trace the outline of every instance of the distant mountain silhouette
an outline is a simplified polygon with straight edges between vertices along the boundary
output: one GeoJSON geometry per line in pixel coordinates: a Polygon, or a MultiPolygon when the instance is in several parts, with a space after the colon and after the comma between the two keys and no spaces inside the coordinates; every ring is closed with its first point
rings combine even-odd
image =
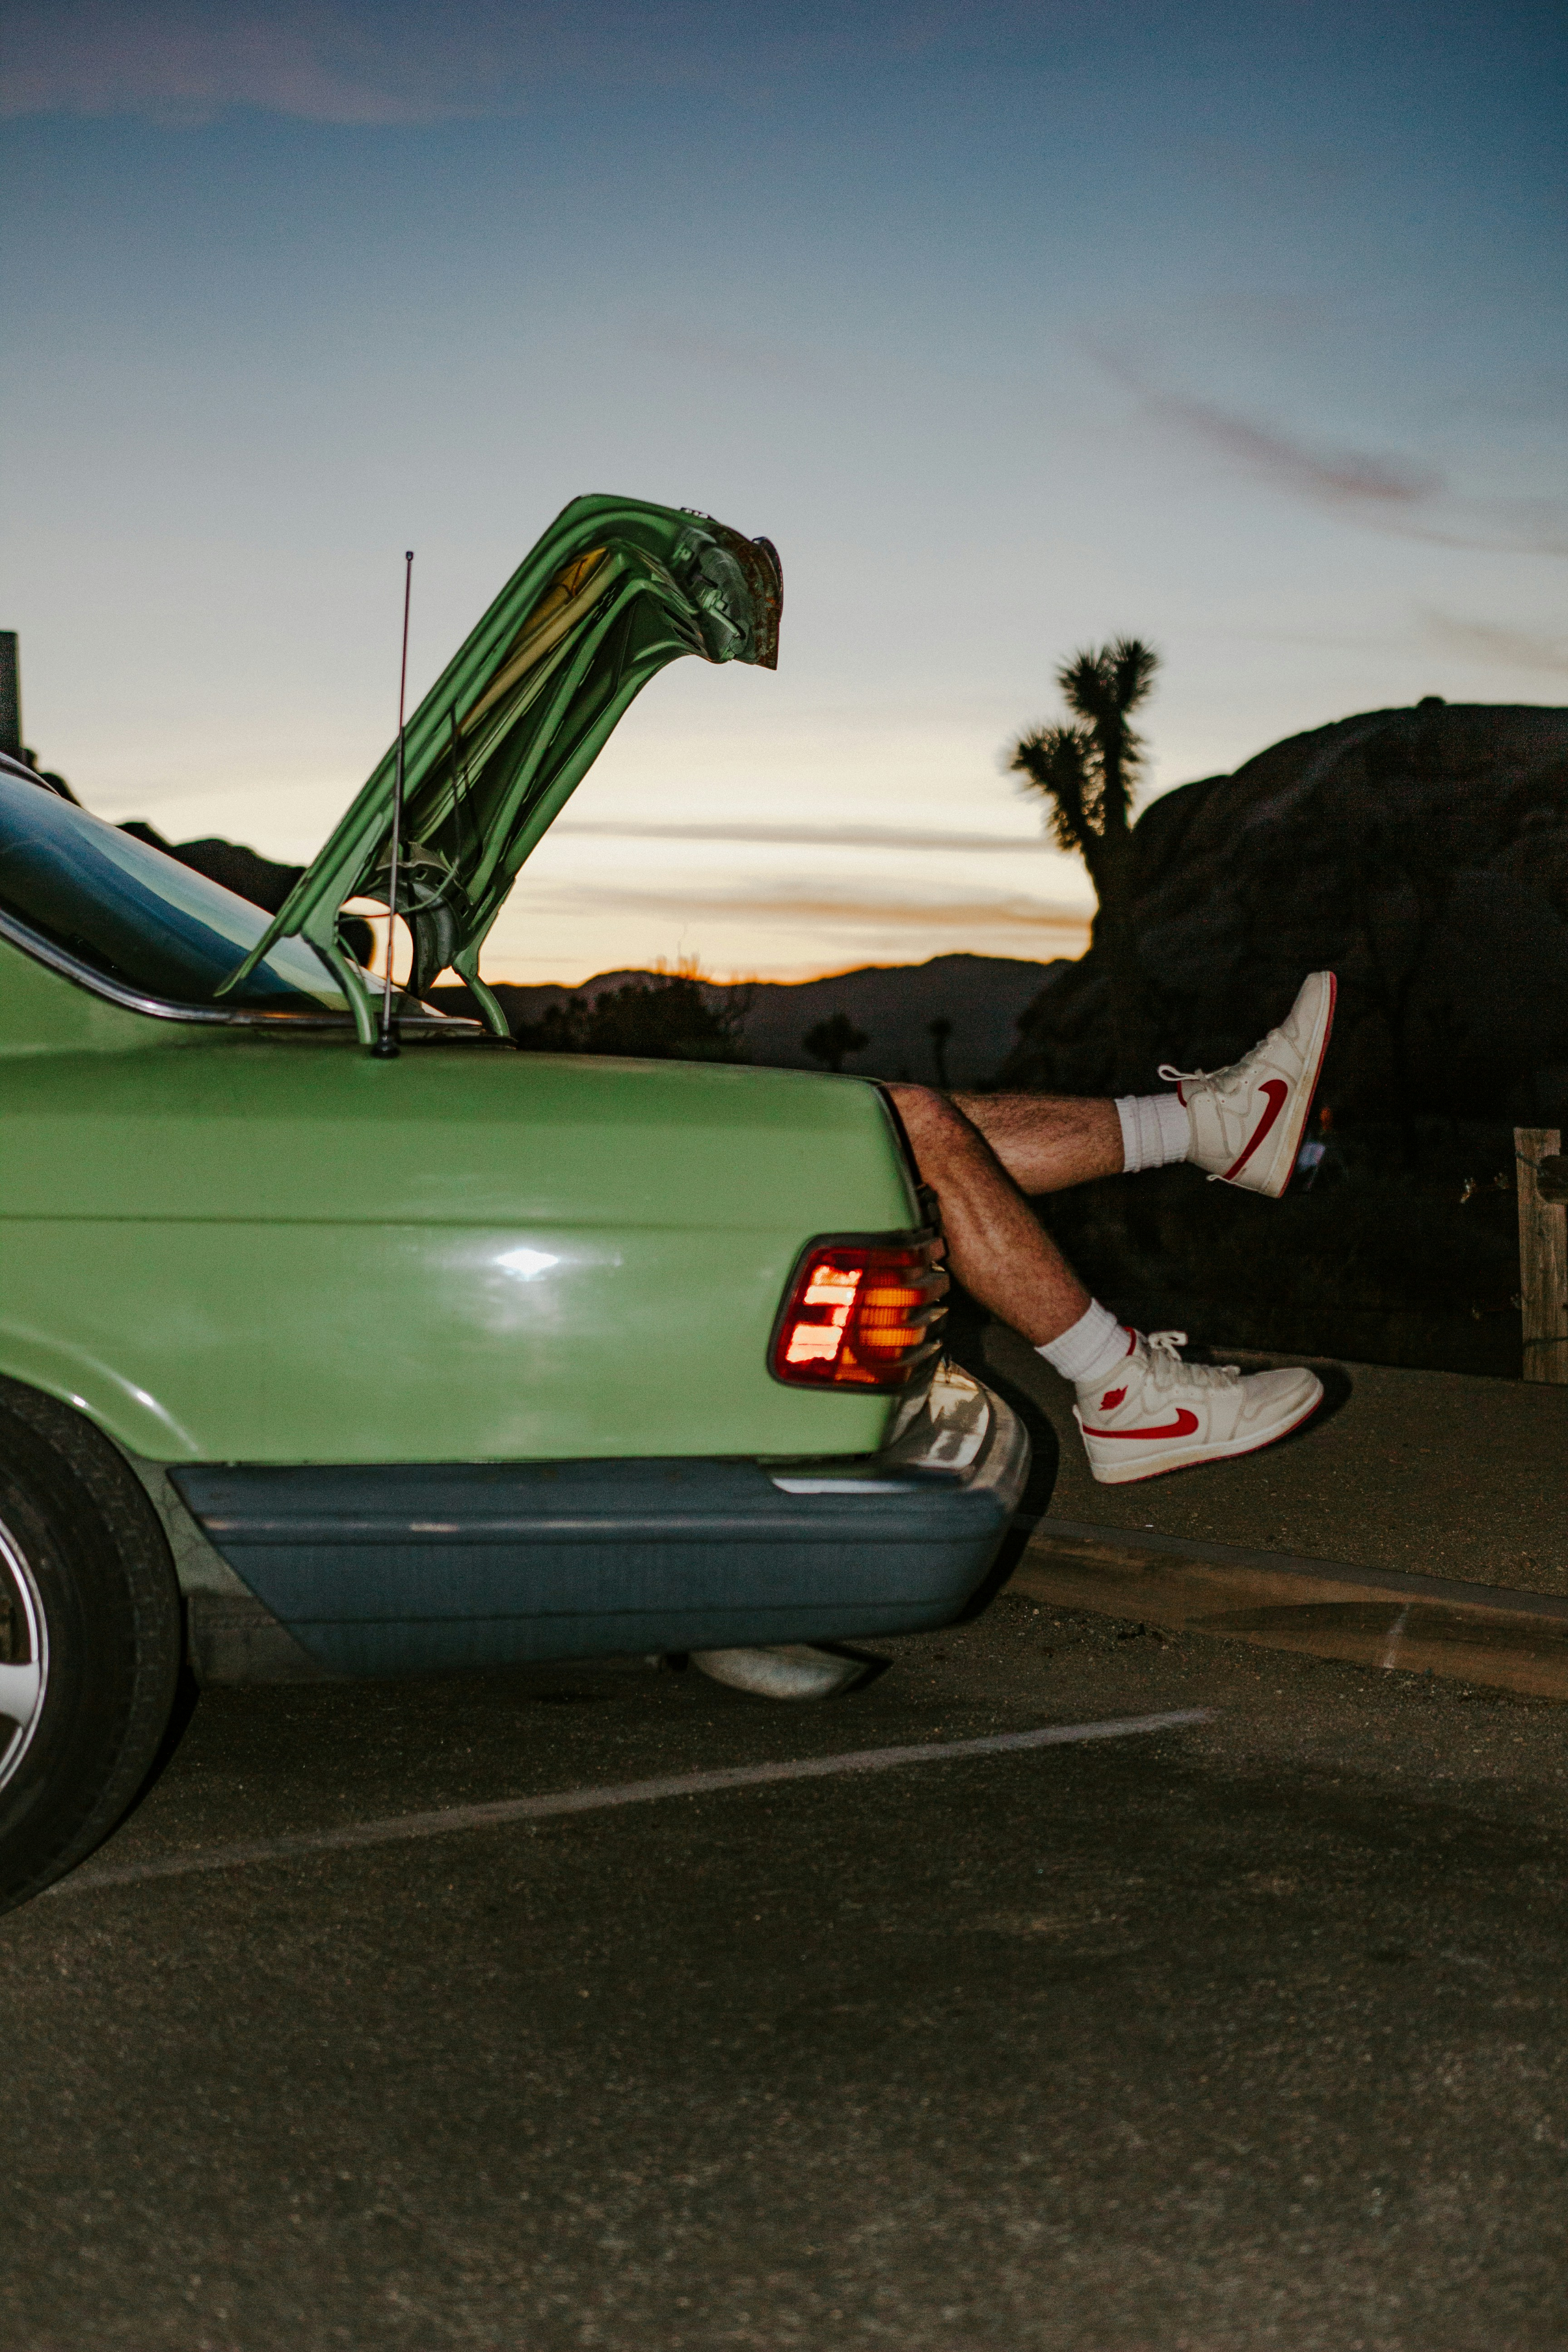
{"type": "MultiPolygon", "coordinates": [[[[709,1002],[732,1008],[747,1056],[756,1063],[782,1067],[819,1068],[803,1045],[804,1035],[840,1013],[868,1038],[864,1050],[845,1058],[844,1069],[857,1075],[936,1084],[939,1074],[932,1022],[951,1023],[941,1046],[948,1078],[956,1087],[986,1084],[1016,1045],[1018,1016],[1039,994],[1054,964],[959,953],[936,957],[920,965],[873,966],[802,982],[702,983],[709,1002]]],[[[591,1001],[637,982],[653,983],[658,974],[622,970],[601,974],[579,986],[497,984],[495,990],[515,1030],[568,1006],[573,998],[591,1001]]],[[[438,986],[430,1000],[444,1010],[474,1010],[465,990],[438,986]]]]}

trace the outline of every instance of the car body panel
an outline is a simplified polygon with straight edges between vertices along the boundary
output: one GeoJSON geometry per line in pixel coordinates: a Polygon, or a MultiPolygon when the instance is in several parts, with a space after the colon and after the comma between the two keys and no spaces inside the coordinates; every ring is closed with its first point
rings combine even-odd
{"type": "Polygon", "coordinates": [[[936,1382],[940,1412],[923,1406],[897,1444],[861,1463],[814,1462],[807,1474],[748,1461],[689,1459],[276,1469],[216,1465],[172,1470],[171,1481],[203,1532],[262,1604],[319,1664],[334,1674],[387,1674],[444,1665],[883,1635],[950,1622],[986,1576],[1025,1484],[1030,1447],[1020,1425],[999,1399],[949,1367],[936,1382]]]}
{"type": "Polygon", "coordinates": [[[0,936],[0,1063],[59,1053],[127,1053],[200,1043],[204,1034],[201,1025],[180,1019],[152,1018],[118,1003],[92,984],[85,984],[49,965],[25,946],[0,936]]]}
{"type": "Polygon", "coordinates": [[[881,1442],[894,1404],[887,1396],[787,1390],[767,1373],[768,1340],[794,1260],[815,1233],[910,1231],[922,1218],[885,1103],[874,1087],[804,1074],[719,1066],[523,1055],[486,1043],[418,1045],[388,1063],[333,1043],[218,1029],[171,1045],[0,1057],[0,1370],[77,1402],[130,1449],[154,1460],[337,1463],[869,1451],[881,1442]]]}

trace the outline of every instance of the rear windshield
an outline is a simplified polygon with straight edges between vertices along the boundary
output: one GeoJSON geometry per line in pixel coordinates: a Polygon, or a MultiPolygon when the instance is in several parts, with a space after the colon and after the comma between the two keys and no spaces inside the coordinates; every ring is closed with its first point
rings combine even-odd
{"type": "Polygon", "coordinates": [[[264,910],[37,783],[0,769],[0,908],[92,969],[147,994],[186,1004],[254,1007],[272,1011],[350,1011],[343,995],[312,951],[297,940],[281,941],[240,988],[219,1001],[215,990],[265,933],[271,919],[264,910]]]}

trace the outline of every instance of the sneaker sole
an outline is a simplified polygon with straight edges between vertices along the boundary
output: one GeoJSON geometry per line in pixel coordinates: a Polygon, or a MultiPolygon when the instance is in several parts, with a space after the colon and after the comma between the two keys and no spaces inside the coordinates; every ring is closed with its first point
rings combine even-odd
{"type": "Polygon", "coordinates": [[[1301,1426],[1316,1412],[1323,1398],[1322,1384],[1314,1379],[1315,1392],[1306,1405],[1282,1426],[1239,1440],[1171,1449],[1134,1459],[1102,1472],[1085,1437],[1085,1447],[1095,1483],[1112,1485],[1139,1482],[1189,1466],[1241,1456],[1271,1445],[1301,1426]]]}
{"type": "Polygon", "coordinates": [[[1220,1178],[1236,1188],[1251,1190],[1265,1197],[1280,1198],[1288,1186],[1310,1116],[1333,1030],[1337,993],[1337,975],[1329,972],[1325,1003],[1319,1013],[1316,1033],[1306,1059],[1306,1067],[1288,1127],[1282,1129],[1262,1171],[1254,1166],[1235,1179],[1220,1178]]]}

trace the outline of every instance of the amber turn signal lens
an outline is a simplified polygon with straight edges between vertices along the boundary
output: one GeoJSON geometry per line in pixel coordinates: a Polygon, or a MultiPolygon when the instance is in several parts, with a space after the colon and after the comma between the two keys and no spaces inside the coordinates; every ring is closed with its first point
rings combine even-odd
{"type": "Polygon", "coordinates": [[[936,1352],[947,1277],[936,1260],[934,1237],[901,1243],[839,1237],[812,1243],[802,1255],[775,1328],[768,1364],[774,1377],[788,1384],[894,1391],[906,1386],[917,1369],[936,1352]]]}

